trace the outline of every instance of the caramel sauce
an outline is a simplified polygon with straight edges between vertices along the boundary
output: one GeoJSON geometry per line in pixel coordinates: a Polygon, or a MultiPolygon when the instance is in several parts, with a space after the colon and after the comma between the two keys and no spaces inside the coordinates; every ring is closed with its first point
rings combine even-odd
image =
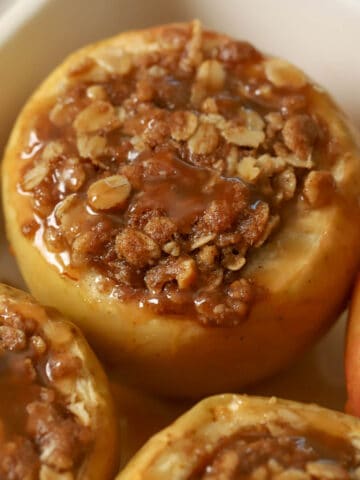
{"type": "Polygon", "coordinates": [[[27,418],[26,408],[28,404],[39,399],[41,389],[40,385],[29,382],[23,378],[17,372],[11,372],[9,365],[15,359],[11,353],[1,354],[0,361],[0,418],[4,426],[5,436],[10,438],[14,435],[24,435],[27,418]]]}
{"type": "Polygon", "coordinates": [[[164,165],[163,176],[160,167],[157,176],[148,176],[142,180],[139,188],[140,192],[136,194],[129,209],[130,215],[132,209],[137,207],[146,210],[163,210],[177,224],[180,232],[189,233],[191,226],[204,210],[215,200],[223,200],[231,204],[233,193],[232,185],[236,183],[243,184],[240,179],[229,179],[221,178],[209,169],[191,165],[168,153],[161,152],[152,156],[151,160],[164,165]],[[170,170],[170,174],[165,173],[170,170]],[[213,188],[211,183],[215,184],[213,188]]]}

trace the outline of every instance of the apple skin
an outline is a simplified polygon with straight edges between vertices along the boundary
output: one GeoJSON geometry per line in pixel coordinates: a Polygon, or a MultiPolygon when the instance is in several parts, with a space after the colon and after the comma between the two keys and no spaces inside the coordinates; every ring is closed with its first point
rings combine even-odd
{"type": "Polygon", "coordinates": [[[360,416],[360,273],[358,275],[353,292],[349,312],[346,336],[345,361],[345,370],[347,393],[347,398],[346,411],[351,414],[356,416],[360,416]]]}

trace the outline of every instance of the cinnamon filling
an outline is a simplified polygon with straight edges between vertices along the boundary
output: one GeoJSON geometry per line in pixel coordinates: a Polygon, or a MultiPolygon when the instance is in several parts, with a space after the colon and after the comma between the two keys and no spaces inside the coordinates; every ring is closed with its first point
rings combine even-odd
{"type": "Polygon", "coordinates": [[[32,237],[47,259],[63,273],[77,280],[88,269],[103,274],[100,288],[123,301],[130,301],[164,314],[189,315],[205,325],[234,326],[243,321],[262,290],[246,274],[247,260],[281,227],[284,215],[295,214],[299,203],[305,202],[308,208],[320,208],[331,201],[335,182],[320,157],[332,163],[326,126],[315,115],[312,108],[313,88],[299,70],[283,61],[268,59],[247,43],[224,39],[213,45],[198,23],[194,21],[188,28],[170,27],[164,29],[158,39],[164,50],[134,55],[109,50],[98,57],[84,59],[68,73],[67,85],[55,100],[34,112],[34,124],[22,154],[27,163],[18,191],[31,198],[34,215],[23,227],[24,234],[32,237]]]}

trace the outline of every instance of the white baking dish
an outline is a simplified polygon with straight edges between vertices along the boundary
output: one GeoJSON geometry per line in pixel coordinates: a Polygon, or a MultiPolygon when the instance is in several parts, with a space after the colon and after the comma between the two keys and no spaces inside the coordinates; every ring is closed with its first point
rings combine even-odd
{"type": "MultiPolygon", "coordinates": [[[[360,41],[360,0],[129,0],[5,0],[0,1],[0,154],[19,109],[30,93],[43,78],[71,51],[85,44],[127,29],[132,29],[160,23],[179,21],[197,17],[207,26],[250,41],[267,52],[286,57],[303,68],[316,80],[327,88],[350,116],[360,125],[360,63],[357,52],[360,41]]],[[[342,408],[345,395],[342,362],[343,323],[339,323],[325,339],[296,366],[285,374],[257,388],[257,393],[273,394],[306,401],[317,401],[328,406],[342,408]]],[[[0,238],[0,254],[1,280],[17,285],[22,285],[21,279],[7,250],[3,234],[0,238]]],[[[127,426],[123,434],[130,445],[136,444],[131,426],[143,418],[139,409],[125,420],[127,426]]],[[[127,392],[118,402],[132,402],[136,394],[127,392]]],[[[142,400],[137,397],[136,403],[140,409],[142,400]]],[[[144,399],[144,412],[150,407],[144,399]]]]}

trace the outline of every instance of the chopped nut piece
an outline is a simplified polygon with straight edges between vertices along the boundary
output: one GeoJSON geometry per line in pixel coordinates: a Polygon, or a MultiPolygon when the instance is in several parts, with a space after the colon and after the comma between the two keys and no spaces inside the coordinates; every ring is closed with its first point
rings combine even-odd
{"type": "Polygon", "coordinates": [[[256,182],[260,174],[260,168],[256,166],[256,161],[257,160],[252,157],[243,157],[238,164],[237,169],[237,174],[244,180],[251,183],[256,182]]]}
{"type": "Polygon", "coordinates": [[[226,77],[226,73],[224,67],[219,61],[215,60],[205,60],[198,68],[196,77],[197,81],[202,83],[205,88],[210,91],[214,91],[218,90],[222,88],[225,82],[226,77]]]}
{"type": "Polygon", "coordinates": [[[213,267],[214,264],[218,255],[218,250],[216,246],[214,245],[206,245],[201,248],[200,249],[197,255],[197,261],[198,263],[201,268],[208,267],[213,267]]]}
{"type": "Polygon", "coordinates": [[[120,258],[124,258],[128,263],[137,267],[144,267],[144,266],[152,263],[161,256],[161,251],[157,243],[153,241],[150,237],[139,231],[131,228],[126,228],[117,235],[115,244],[117,253],[120,258]]]}
{"type": "Polygon", "coordinates": [[[131,186],[127,178],[122,175],[114,175],[98,180],[90,185],[87,194],[89,204],[94,208],[98,210],[105,210],[113,208],[118,208],[123,207],[129,196],[131,191],[131,186]]]}
{"type": "Polygon", "coordinates": [[[99,130],[111,130],[118,127],[119,123],[114,107],[108,102],[98,100],[93,102],[78,114],[73,124],[77,134],[81,134],[95,132],[99,130]]]}
{"type": "Polygon", "coordinates": [[[41,162],[36,164],[33,168],[27,171],[24,176],[22,186],[25,191],[30,191],[39,186],[42,182],[47,176],[50,170],[50,168],[47,162],[41,162]]]}
{"type": "Polygon", "coordinates": [[[296,177],[294,171],[292,167],[288,167],[283,171],[276,176],[274,180],[274,186],[277,193],[277,198],[279,201],[284,200],[289,200],[294,196],[297,182],[296,177]]]}
{"type": "Polygon", "coordinates": [[[330,203],[335,192],[336,185],[333,177],[331,173],[326,171],[311,171],[307,176],[305,180],[303,192],[304,196],[310,205],[314,208],[318,208],[326,205],[330,203]]]}
{"type": "Polygon", "coordinates": [[[189,139],[188,144],[189,149],[191,153],[196,154],[208,154],[214,151],[218,144],[219,140],[219,136],[216,128],[212,124],[208,124],[202,123],[198,128],[193,136],[189,139]]]}
{"type": "Polygon", "coordinates": [[[181,290],[189,288],[196,280],[197,276],[197,270],[195,261],[192,258],[183,256],[185,257],[168,257],[157,265],[149,270],[147,272],[145,276],[145,282],[148,288],[152,291],[158,293],[161,291],[166,283],[175,280],[177,281],[178,287],[181,290]]]}
{"type": "Polygon", "coordinates": [[[181,141],[189,139],[193,135],[198,125],[198,119],[196,115],[191,112],[185,111],[176,111],[171,117],[170,131],[173,139],[177,141],[181,141]]]}
{"type": "Polygon", "coordinates": [[[238,252],[234,253],[232,248],[228,248],[230,249],[224,249],[223,254],[224,252],[224,257],[222,261],[222,265],[227,269],[231,271],[237,271],[241,269],[245,264],[246,260],[243,256],[242,252],[238,252]]]}
{"type": "Polygon", "coordinates": [[[294,115],[288,119],[285,123],[282,133],[284,139],[285,145],[301,159],[306,160],[310,155],[314,144],[318,135],[318,129],[314,121],[308,115],[302,114],[294,115]]]}
{"type": "Polygon", "coordinates": [[[164,244],[162,249],[163,249],[164,252],[169,254],[170,255],[175,256],[175,257],[180,255],[180,246],[174,241],[170,241],[165,244],[164,244]]]}
{"type": "Polygon", "coordinates": [[[265,202],[259,201],[253,209],[250,216],[240,224],[240,228],[239,229],[242,234],[245,241],[250,245],[255,245],[265,231],[269,219],[270,213],[269,205],[265,202]]]}
{"type": "Polygon", "coordinates": [[[265,140],[265,135],[263,131],[251,130],[243,126],[233,125],[228,125],[225,129],[221,131],[222,136],[229,142],[239,146],[252,147],[256,148],[265,140]]]}
{"type": "Polygon", "coordinates": [[[299,89],[305,86],[307,82],[305,74],[300,70],[288,62],[284,60],[277,58],[273,58],[265,60],[264,65],[266,78],[274,85],[279,88],[286,87],[290,88],[299,89]]]}

